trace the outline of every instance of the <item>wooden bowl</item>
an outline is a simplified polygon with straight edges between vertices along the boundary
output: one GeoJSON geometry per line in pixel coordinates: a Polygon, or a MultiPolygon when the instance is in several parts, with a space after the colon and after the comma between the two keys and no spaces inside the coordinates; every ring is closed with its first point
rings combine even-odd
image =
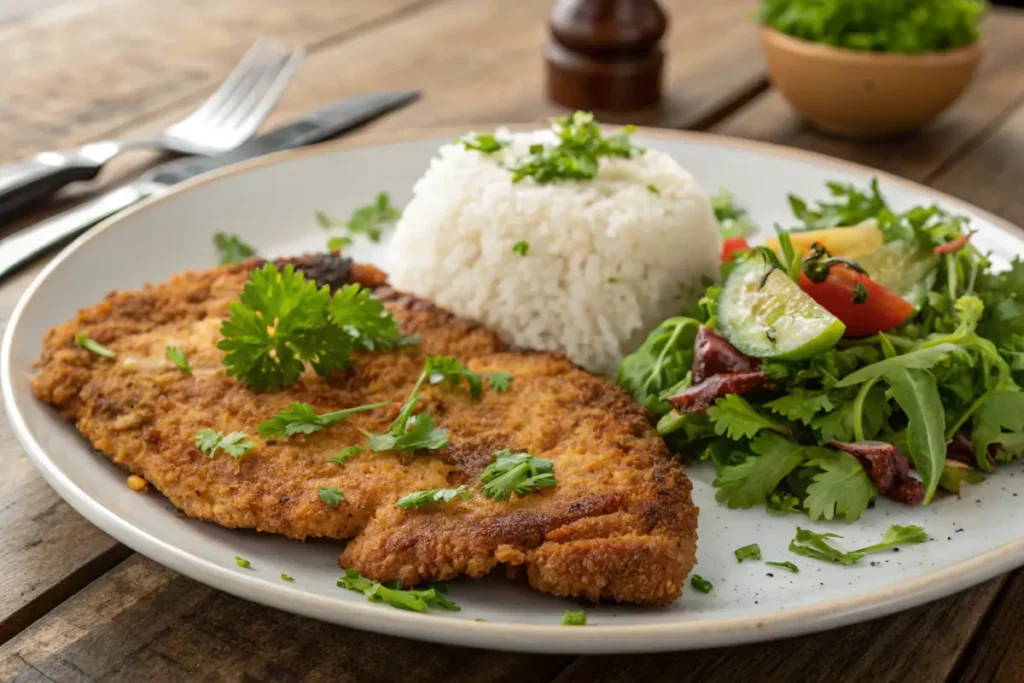
{"type": "Polygon", "coordinates": [[[979,42],[958,50],[917,54],[903,54],[868,52],[839,48],[794,38],[767,27],[762,27],[762,42],[770,79],[797,111],[814,125],[826,131],[846,136],[867,137],[908,132],[918,129],[936,117],[956,100],[970,80],[981,58],[982,50],[979,42]]]}

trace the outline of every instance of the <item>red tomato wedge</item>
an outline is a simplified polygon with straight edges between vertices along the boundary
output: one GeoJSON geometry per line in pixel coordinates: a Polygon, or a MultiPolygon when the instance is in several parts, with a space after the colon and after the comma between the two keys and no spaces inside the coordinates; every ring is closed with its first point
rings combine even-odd
{"type": "Polygon", "coordinates": [[[914,310],[914,306],[894,292],[845,264],[835,263],[829,268],[827,277],[820,283],[812,282],[804,272],[800,273],[799,286],[818,303],[846,325],[844,337],[863,337],[892,329],[904,321],[914,310]]]}
{"type": "Polygon", "coordinates": [[[727,238],[722,242],[721,249],[721,261],[727,263],[733,261],[737,253],[749,250],[750,246],[745,238],[736,236],[727,238]]]}

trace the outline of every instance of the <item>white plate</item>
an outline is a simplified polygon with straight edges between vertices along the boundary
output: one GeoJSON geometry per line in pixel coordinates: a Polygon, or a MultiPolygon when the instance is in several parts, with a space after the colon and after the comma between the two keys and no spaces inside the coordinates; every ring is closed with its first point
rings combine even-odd
{"type": "MultiPolygon", "coordinates": [[[[882,500],[856,524],[812,524],[798,516],[770,517],[761,509],[731,512],[714,502],[710,467],[691,467],[696,502],[700,505],[698,572],[715,584],[708,596],[687,589],[676,605],[655,609],[612,605],[589,608],[590,626],[581,629],[560,626],[562,612],[576,603],[535,593],[523,585],[501,580],[455,581],[450,592],[463,611],[417,614],[369,603],[359,594],[337,588],[339,541],[296,542],[278,537],[230,530],[180,517],[159,494],[140,495],[126,488],[124,473],[91,449],[74,428],[31,395],[29,382],[44,333],[115,288],[133,289],[183,270],[215,265],[211,237],[215,231],[237,232],[268,256],[323,249],[325,235],[313,222],[314,208],[344,216],[384,189],[402,206],[438,146],[455,133],[434,131],[425,135],[378,138],[376,146],[335,146],[263,160],[195,182],[106,223],[62,252],[29,288],[12,317],[3,342],[0,370],[4,402],[18,438],[50,484],[85,517],[130,547],[188,576],[239,596],[293,612],[354,627],[452,644],[542,652],[579,653],[640,652],[730,645],[817,631],[876,617],[944,596],[1024,564],[1024,496],[1024,470],[1006,467],[980,485],[965,487],[964,499],[944,498],[927,508],[909,508],[882,500]],[[891,524],[922,524],[933,538],[926,543],[873,557],[854,567],[831,566],[786,551],[797,524],[844,534],[845,548],[877,542],[891,524]],[[736,563],[733,549],[758,541],[766,560],[793,560],[801,567],[798,576],[755,562],[736,563]],[[235,554],[252,560],[252,569],[237,568],[235,554]],[[296,577],[294,584],[280,581],[282,571],[296,577]]],[[[874,171],[812,154],[710,136],[648,130],[638,135],[638,142],[673,154],[708,190],[729,187],[762,227],[789,220],[787,192],[821,198],[826,180],[868,182],[874,171]]],[[[1003,259],[1024,251],[1017,229],[988,213],[920,186],[878,172],[884,193],[896,207],[933,202],[974,217],[975,244],[1003,259]]],[[[352,255],[385,266],[383,249],[361,241],[352,255]]]]}

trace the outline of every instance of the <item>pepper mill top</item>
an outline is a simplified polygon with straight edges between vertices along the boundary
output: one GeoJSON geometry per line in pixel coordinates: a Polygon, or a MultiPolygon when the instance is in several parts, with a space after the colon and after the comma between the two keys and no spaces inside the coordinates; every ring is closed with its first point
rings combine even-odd
{"type": "Polygon", "coordinates": [[[568,108],[625,111],[656,104],[660,99],[664,56],[659,44],[667,29],[667,17],[656,0],[558,0],[551,12],[548,24],[551,36],[545,52],[548,97],[553,101],[568,108]]]}

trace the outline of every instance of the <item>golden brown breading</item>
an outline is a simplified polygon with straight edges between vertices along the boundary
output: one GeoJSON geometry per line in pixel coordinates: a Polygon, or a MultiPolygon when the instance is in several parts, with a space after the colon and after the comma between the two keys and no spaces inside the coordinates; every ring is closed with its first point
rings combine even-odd
{"type": "Polygon", "coordinates": [[[331,256],[294,260],[308,275],[336,286],[347,280],[375,288],[406,333],[420,335],[420,345],[388,352],[358,354],[351,369],[324,380],[308,372],[293,386],[274,393],[255,393],[225,374],[216,344],[229,302],[237,298],[254,262],[183,274],[141,291],[118,292],[47,334],[34,387],[38,397],[57,406],[99,450],[135,474],[142,475],[187,515],[229,527],[250,528],[295,537],[353,538],[338,561],[376,580],[399,579],[406,585],[464,575],[480,577],[503,563],[512,574],[523,571],[534,588],[551,594],[661,605],[675,599],[695,559],[697,510],[691,501],[689,480],[671,460],[642,408],[613,383],[580,370],[560,355],[510,350],[500,338],[478,325],[457,318],[427,302],[386,288],[381,272],[331,256]],[[366,442],[358,430],[386,431],[422,370],[425,355],[453,355],[478,372],[506,371],[514,375],[508,392],[485,391],[481,399],[472,399],[464,387],[426,386],[420,406],[451,434],[448,449],[414,454],[361,452],[343,465],[326,461],[346,447],[366,442]],[[478,476],[502,447],[553,460],[558,486],[498,503],[480,496],[478,476]],[[390,400],[394,403],[312,434],[261,441],[255,427],[294,401],[308,402],[319,412],[390,400]],[[248,432],[256,446],[238,461],[224,454],[211,460],[193,446],[194,434],[203,429],[248,432]],[[465,485],[476,494],[470,499],[413,510],[397,509],[394,501],[413,491],[465,485]],[[115,361],[99,357],[74,345],[81,332],[118,353],[115,361]],[[194,372],[188,377],[164,358],[166,345],[177,345],[188,357],[194,372]],[[319,499],[318,489],[329,486],[343,490],[344,498],[336,510],[319,499]]]}

